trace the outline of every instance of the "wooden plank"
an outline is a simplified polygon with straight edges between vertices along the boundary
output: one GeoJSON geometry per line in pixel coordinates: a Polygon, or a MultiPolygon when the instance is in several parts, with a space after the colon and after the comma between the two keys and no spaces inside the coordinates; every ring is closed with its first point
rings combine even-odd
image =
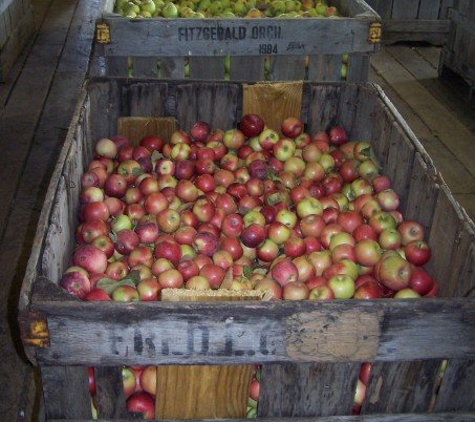
{"type": "Polygon", "coordinates": [[[99,418],[104,419],[109,418],[114,419],[123,418],[127,418],[129,414],[126,409],[126,401],[124,393],[124,387],[121,369],[121,367],[103,367],[99,366],[94,368],[94,377],[96,385],[96,406],[99,418]]]}
{"type": "Polygon", "coordinates": [[[224,57],[202,57],[193,56],[189,57],[190,75],[191,79],[223,80],[224,80],[224,74],[225,70],[224,61],[224,57]]]}
{"type": "Polygon", "coordinates": [[[427,238],[431,228],[439,191],[439,187],[437,178],[433,168],[427,165],[419,154],[416,154],[412,171],[410,178],[410,182],[408,196],[405,206],[401,208],[406,219],[413,219],[423,225],[425,234],[427,238]]]}
{"type": "Polygon", "coordinates": [[[36,295],[32,298],[36,311],[46,314],[50,333],[50,347],[37,350],[38,361],[44,364],[53,363],[94,365],[98,360],[109,365],[191,364],[245,364],[275,362],[319,362],[428,359],[452,357],[465,358],[474,353],[475,346],[474,309],[472,299],[429,299],[417,301],[382,300],[357,303],[335,302],[322,304],[314,303],[257,303],[245,305],[230,303],[193,303],[180,305],[164,303],[129,304],[126,309],[114,303],[41,302],[36,295]],[[135,324],[128,324],[133,313],[135,324]],[[105,321],[103,315],[108,315],[112,322],[105,321]]]}
{"type": "Polygon", "coordinates": [[[339,363],[337,364],[285,364],[263,365],[258,410],[258,419],[267,417],[274,418],[316,416],[329,416],[341,414],[350,414],[353,404],[354,393],[360,367],[359,363],[339,363]]]}
{"type": "Polygon", "coordinates": [[[261,56],[230,56],[230,81],[260,81],[265,80],[265,57],[261,56]]]}
{"type": "Polygon", "coordinates": [[[449,360],[445,372],[443,373],[442,382],[436,398],[434,409],[435,412],[460,411],[475,411],[475,396],[473,387],[475,380],[475,361],[473,360],[449,360]]]}
{"type": "Polygon", "coordinates": [[[378,16],[361,6],[364,2],[359,2],[358,10],[365,15],[360,18],[341,18],[337,20],[317,19],[312,18],[299,20],[290,19],[283,21],[276,19],[207,19],[203,20],[189,19],[169,19],[165,25],[162,19],[145,19],[140,21],[109,16],[105,16],[104,21],[110,25],[110,43],[104,45],[104,53],[105,57],[126,56],[190,56],[198,57],[202,56],[251,55],[294,55],[299,56],[307,54],[343,54],[349,51],[357,53],[370,53],[375,51],[376,45],[367,42],[368,34],[368,24],[372,21],[379,21],[378,16]]]}
{"type": "Polygon", "coordinates": [[[412,0],[398,0],[393,2],[392,17],[394,19],[413,19],[417,17],[419,2],[412,0]]]}
{"type": "Polygon", "coordinates": [[[447,109],[442,105],[434,101],[434,97],[429,93],[398,63],[393,59],[384,51],[373,58],[372,63],[381,75],[406,101],[417,113],[425,123],[435,131],[448,149],[454,153],[472,175],[475,175],[475,165],[468,157],[466,151],[470,150],[473,137],[472,133],[464,126],[458,122],[451,110],[447,109]]]}
{"type": "Polygon", "coordinates": [[[319,55],[313,55],[309,56],[308,80],[313,81],[321,81],[336,82],[341,80],[342,59],[341,55],[333,54],[321,54],[319,55]]]}
{"type": "Polygon", "coordinates": [[[183,57],[161,57],[158,62],[159,70],[159,76],[165,79],[183,79],[185,76],[185,61],[183,57]]]}
{"type": "Polygon", "coordinates": [[[392,10],[393,4],[395,0],[367,0],[367,2],[370,6],[374,8],[376,12],[380,15],[383,20],[384,21],[385,21],[391,17],[392,10]]]}
{"type": "Polygon", "coordinates": [[[370,60],[370,56],[365,55],[353,54],[349,54],[348,72],[347,79],[348,82],[355,82],[360,83],[368,81],[369,74],[370,60]]]}
{"type": "Polygon", "coordinates": [[[435,392],[438,372],[440,367],[440,360],[430,360],[428,361],[396,362],[373,363],[371,369],[370,381],[367,387],[366,394],[366,398],[362,406],[361,414],[388,413],[386,414],[409,413],[423,413],[429,411],[432,397],[435,392]]]}
{"type": "Polygon", "coordinates": [[[418,19],[430,19],[435,20],[439,18],[440,6],[440,0],[435,1],[431,0],[419,0],[419,4],[418,19]]]}
{"type": "Polygon", "coordinates": [[[139,57],[133,59],[132,63],[133,73],[134,77],[145,78],[156,78],[158,73],[157,64],[157,58],[153,57],[139,57]]]}
{"type": "Polygon", "coordinates": [[[88,383],[87,370],[85,367],[78,367],[68,366],[64,367],[56,366],[42,366],[41,370],[42,384],[46,415],[47,419],[63,419],[74,418],[91,419],[91,399],[87,387],[88,383]]]}
{"type": "Polygon", "coordinates": [[[209,365],[189,366],[161,366],[157,367],[156,419],[213,419],[226,417],[231,418],[244,418],[246,413],[247,401],[249,393],[249,386],[254,369],[253,365],[215,366],[209,365]]]}
{"type": "Polygon", "coordinates": [[[438,198],[428,240],[432,252],[437,258],[429,261],[426,266],[430,273],[435,274],[438,279],[440,287],[440,296],[446,296],[449,289],[447,281],[450,279],[450,275],[452,262],[453,248],[456,243],[458,234],[462,225],[461,216],[453,205],[453,200],[447,188],[442,185],[438,198]],[[447,245],[453,245],[448,250],[447,245]]]}
{"type": "Polygon", "coordinates": [[[270,75],[269,79],[274,81],[301,80],[307,79],[306,78],[305,62],[306,60],[304,55],[297,56],[271,56],[269,73],[270,75]]]}

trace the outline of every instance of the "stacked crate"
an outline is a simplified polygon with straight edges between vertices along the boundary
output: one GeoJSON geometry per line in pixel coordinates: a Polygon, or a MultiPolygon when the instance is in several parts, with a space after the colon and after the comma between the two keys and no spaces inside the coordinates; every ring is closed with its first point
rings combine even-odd
{"type": "Polygon", "coordinates": [[[439,70],[439,74],[443,76],[446,68],[460,75],[468,84],[468,97],[471,102],[475,102],[475,6],[475,2],[468,0],[455,0],[450,19],[450,29],[447,41],[442,49],[439,70]]]}
{"type": "Polygon", "coordinates": [[[336,19],[308,18],[280,19],[274,18],[252,19],[237,18],[233,19],[166,19],[162,18],[128,19],[114,13],[114,0],[106,0],[104,11],[97,23],[97,33],[95,47],[95,74],[104,76],[137,77],[169,79],[182,79],[188,76],[185,63],[189,63],[189,78],[196,80],[225,80],[225,59],[230,58],[229,79],[239,81],[278,80],[341,81],[342,56],[348,54],[348,74],[346,79],[351,82],[363,82],[368,80],[370,56],[378,50],[381,34],[380,17],[362,0],[329,0],[328,4],[337,7],[343,17],[336,19]]]}
{"type": "Polygon", "coordinates": [[[86,84],[47,194],[21,293],[20,319],[25,350],[31,362],[40,367],[47,421],[91,420],[87,367],[95,367],[99,420],[132,419],[125,408],[121,371],[122,365],[263,365],[258,416],[273,421],[285,416],[296,422],[318,417],[323,421],[475,421],[475,297],[475,226],[455,200],[424,149],[380,88],[372,84],[338,84],[302,82],[298,97],[290,95],[289,83],[245,84],[234,82],[202,82],[93,78],[86,84]],[[116,135],[120,117],[174,117],[182,129],[189,130],[194,121],[208,121],[213,128],[233,128],[241,118],[245,91],[256,88],[283,104],[275,110],[285,110],[286,103],[299,101],[300,117],[310,135],[339,123],[346,128],[350,139],[370,142],[379,161],[401,199],[401,210],[404,216],[422,222],[433,254],[429,270],[440,283],[440,298],[274,302],[150,302],[146,303],[82,302],[65,293],[58,285],[73,250],[82,173],[93,155],[95,143],[102,137],[116,135]],[[364,361],[374,362],[360,416],[350,416],[360,365],[364,361]],[[447,366],[441,381],[439,371],[444,360],[447,366]]]}
{"type": "Polygon", "coordinates": [[[21,51],[35,31],[35,27],[34,16],[32,6],[29,0],[0,0],[0,83],[5,81],[11,68],[21,51]]]}
{"type": "Polygon", "coordinates": [[[436,45],[442,45],[446,38],[449,28],[450,23],[449,18],[449,10],[452,6],[455,0],[367,0],[367,3],[379,13],[383,21],[383,43],[388,44],[399,42],[427,42],[436,45]]]}

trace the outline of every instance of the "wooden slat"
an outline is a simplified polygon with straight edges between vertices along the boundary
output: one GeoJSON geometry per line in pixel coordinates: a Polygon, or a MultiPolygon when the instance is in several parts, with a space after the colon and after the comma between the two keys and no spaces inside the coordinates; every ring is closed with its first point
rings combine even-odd
{"type": "Polygon", "coordinates": [[[138,145],[143,137],[151,135],[158,135],[164,139],[170,139],[171,134],[177,129],[177,123],[175,119],[171,117],[166,118],[162,117],[155,118],[153,117],[123,117],[118,119],[118,125],[117,134],[124,136],[130,141],[132,145],[138,145]]]}
{"type": "Polygon", "coordinates": [[[359,82],[359,83],[367,81],[369,76],[369,72],[370,56],[366,55],[354,54],[349,54],[348,72],[347,79],[348,82],[359,82]]]}
{"type": "Polygon", "coordinates": [[[342,56],[335,54],[322,54],[318,55],[313,55],[309,56],[308,80],[313,81],[321,81],[336,82],[341,80],[342,56]]]}
{"type": "Polygon", "coordinates": [[[265,56],[231,56],[230,61],[230,81],[261,81],[265,80],[265,56]]]}
{"type": "Polygon", "coordinates": [[[353,404],[354,393],[360,365],[356,363],[341,363],[337,364],[287,364],[263,365],[258,410],[259,419],[267,417],[277,418],[315,416],[326,416],[350,414],[353,404]]]}
{"type": "Polygon", "coordinates": [[[185,76],[185,59],[182,57],[160,57],[158,62],[159,70],[159,77],[166,79],[183,79],[185,76]]]}
{"type": "Polygon", "coordinates": [[[91,399],[88,390],[88,382],[87,371],[85,367],[65,366],[41,366],[41,375],[43,382],[43,391],[46,417],[49,419],[66,419],[74,418],[91,419],[91,399]]]}
{"type": "Polygon", "coordinates": [[[204,419],[241,418],[245,417],[249,390],[249,386],[254,368],[252,365],[216,366],[209,365],[199,366],[157,366],[156,419],[204,419]]]}
{"type": "Polygon", "coordinates": [[[373,364],[371,370],[370,382],[367,387],[365,400],[362,407],[362,414],[385,413],[393,414],[402,413],[423,413],[429,411],[432,397],[436,389],[437,377],[440,366],[440,361],[436,360],[425,361],[378,363],[373,364]]]}
{"type": "Polygon", "coordinates": [[[416,153],[414,163],[410,177],[407,199],[401,209],[405,218],[415,220],[423,225],[425,234],[427,239],[431,227],[438,196],[439,186],[439,182],[433,168],[429,167],[424,161],[420,154],[416,153]]]}
{"type": "Polygon", "coordinates": [[[212,305],[198,303],[181,305],[162,303],[130,304],[126,309],[115,303],[69,303],[41,302],[36,294],[32,299],[38,312],[46,313],[50,332],[56,334],[50,338],[50,348],[37,350],[38,361],[44,364],[53,363],[94,365],[99,360],[110,365],[121,364],[180,364],[185,359],[188,364],[230,364],[280,362],[323,362],[379,360],[386,361],[454,357],[461,358],[470,356],[475,350],[475,317],[472,299],[429,299],[418,301],[383,300],[363,302],[335,302],[322,304],[308,303],[259,303],[235,306],[231,303],[216,303],[212,305]],[[113,323],[102,320],[105,313],[113,319],[113,323]],[[133,313],[134,325],[129,323],[133,313]],[[203,343],[203,336],[210,340],[203,343]]]}
{"type": "Polygon", "coordinates": [[[288,81],[302,80],[306,79],[305,60],[306,60],[304,55],[296,56],[280,56],[271,56],[270,71],[270,80],[277,81],[288,81]]]}
{"type": "Polygon", "coordinates": [[[157,58],[153,57],[137,57],[132,60],[133,73],[134,77],[145,78],[157,78],[157,58]]]}
{"type": "Polygon", "coordinates": [[[96,406],[98,413],[98,417],[102,419],[112,419],[125,418],[129,415],[126,409],[126,405],[121,367],[103,367],[99,366],[94,368],[94,377],[96,385],[96,406]]]}
{"type": "Polygon", "coordinates": [[[432,252],[437,259],[431,259],[427,264],[428,269],[439,278],[440,292],[441,296],[446,296],[450,289],[447,283],[450,279],[450,275],[452,262],[452,257],[459,233],[462,227],[461,215],[457,212],[457,208],[453,206],[453,199],[445,186],[442,185],[438,198],[428,238],[429,243],[432,252]]]}
{"type": "Polygon", "coordinates": [[[224,61],[224,57],[204,57],[193,56],[189,57],[190,69],[190,79],[220,80],[224,80],[224,74],[225,70],[224,61]]]}
{"type": "Polygon", "coordinates": [[[473,360],[449,360],[445,371],[443,374],[442,382],[436,398],[434,409],[435,412],[468,411],[475,411],[475,391],[473,387],[475,380],[475,361],[473,360]]]}

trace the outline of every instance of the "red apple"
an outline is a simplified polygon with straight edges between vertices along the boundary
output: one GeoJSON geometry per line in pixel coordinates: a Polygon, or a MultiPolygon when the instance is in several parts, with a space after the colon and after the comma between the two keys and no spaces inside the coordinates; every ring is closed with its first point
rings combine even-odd
{"type": "Polygon", "coordinates": [[[404,248],[406,260],[417,266],[422,266],[428,262],[431,256],[431,250],[429,246],[426,241],[420,240],[416,240],[408,243],[404,248]]]}

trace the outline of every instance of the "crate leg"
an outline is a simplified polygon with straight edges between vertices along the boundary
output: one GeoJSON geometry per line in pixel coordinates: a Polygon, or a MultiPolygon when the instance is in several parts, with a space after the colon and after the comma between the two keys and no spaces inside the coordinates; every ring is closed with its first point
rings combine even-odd
{"type": "Polygon", "coordinates": [[[41,375],[46,419],[92,419],[91,404],[91,398],[88,389],[88,381],[87,368],[80,366],[41,366],[41,375]]]}

